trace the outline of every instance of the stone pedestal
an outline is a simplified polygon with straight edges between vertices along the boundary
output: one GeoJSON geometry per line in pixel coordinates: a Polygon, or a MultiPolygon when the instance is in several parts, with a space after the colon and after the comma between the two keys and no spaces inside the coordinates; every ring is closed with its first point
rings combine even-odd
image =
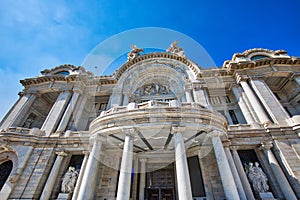
{"type": "Polygon", "coordinates": [[[276,199],[274,198],[272,193],[271,192],[268,192],[264,193],[259,193],[259,195],[260,199],[265,200],[272,200],[276,199]]]}
{"type": "Polygon", "coordinates": [[[71,193],[59,193],[57,200],[70,200],[72,195],[71,193]]]}

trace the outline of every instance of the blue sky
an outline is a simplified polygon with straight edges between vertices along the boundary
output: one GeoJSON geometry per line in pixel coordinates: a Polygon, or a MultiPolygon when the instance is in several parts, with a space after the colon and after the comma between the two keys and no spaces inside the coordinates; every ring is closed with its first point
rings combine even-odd
{"type": "Polygon", "coordinates": [[[18,80],[30,77],[38,76],[40,71],[44,69],[67,63],[75,65],[81,65],[85,58],[93,48],[106,39],[123,31],[141,27],[160,27],[175,30],[187,35],[201,44],[210,55],[217,66],[221,66],[225,60],[230,59],[233,53],[256,47],[287,50],[290,55],[300,56],[300,11],[300,0],[288,0],[284,1],[272,0],[244,0],[223,1],[209,0],[179,1],[175,0],[169,1],[156,0],[148,1],[129,0],[125,1],[107,0],[90,0],[82,1],[60,0],[43,1],[37,0],[0,0],[0,76],[1,80],[0,89],[0,119],[4,115],[17,99],[17,93],[23,89],[18,80]]]}

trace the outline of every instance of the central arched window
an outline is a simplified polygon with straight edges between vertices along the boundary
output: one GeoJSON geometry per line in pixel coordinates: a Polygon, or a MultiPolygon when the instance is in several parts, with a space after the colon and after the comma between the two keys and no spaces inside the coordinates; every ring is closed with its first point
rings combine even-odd
{"type": "Polygon", "coordinates": [[[251,57],[252,62],[253,61],[262,59],[266,58],[270,58],[268,56],[264,55],[255,55],[251,57]]]}
{"type": "Polygon", "coordinates": [[[6,161],[1,164],[0,165],[0,190],[1,190],[9,176],[12,170],[13,166],[13,162],[11,160],[7,160],[9,161],[6,161]]]}

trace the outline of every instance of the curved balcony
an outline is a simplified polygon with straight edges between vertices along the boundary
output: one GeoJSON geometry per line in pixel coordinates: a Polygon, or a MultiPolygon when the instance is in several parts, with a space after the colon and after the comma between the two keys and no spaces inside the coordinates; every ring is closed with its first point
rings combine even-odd
{"type": "Polygon", "coordinates": [[[126,106],[114,107],[107,111],[103,111],[100,116],[93,121],[90,126],[91,137],[96,134],[106,135],[108,139],[107,145],[118,146],[122,147],[122,143],[124,140],[124,129],[133,128],[135,129],[134,145],[134,151],[144,151],[162,149],[173,149],[172,140],[173,133],[171,133],[172,127],[181,127],[180,131],[183,135],[186,146],[201,141],[201,136],[214,130],[220,131],[226,134],[227,124],[226,119],[220,114],[210,110],[197,103],[181,103],[175,100],[168,102],[149,101],[147,102],[138,104],[134,103],[130,103],[126,106]]]}

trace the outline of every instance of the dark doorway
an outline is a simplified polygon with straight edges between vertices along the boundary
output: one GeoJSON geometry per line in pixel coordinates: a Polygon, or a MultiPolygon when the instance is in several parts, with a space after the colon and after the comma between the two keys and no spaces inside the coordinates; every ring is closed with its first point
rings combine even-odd
{"type": "Polygon", "coordinates": [[[0,190],[1,190],[10,174],[12,170],[13,166],[13,163],[10,159],[9,161],[3,162],[0,166],[0,190]]]}
{"type": "Polygon", "coordinates": [[[172,164],[165,167],[165,168],[150,172],[147,173],[147,182],[145,194],[147,200],[171,200],[175,199],[175,188],[174,169],[174,165],[172,164]]]}

